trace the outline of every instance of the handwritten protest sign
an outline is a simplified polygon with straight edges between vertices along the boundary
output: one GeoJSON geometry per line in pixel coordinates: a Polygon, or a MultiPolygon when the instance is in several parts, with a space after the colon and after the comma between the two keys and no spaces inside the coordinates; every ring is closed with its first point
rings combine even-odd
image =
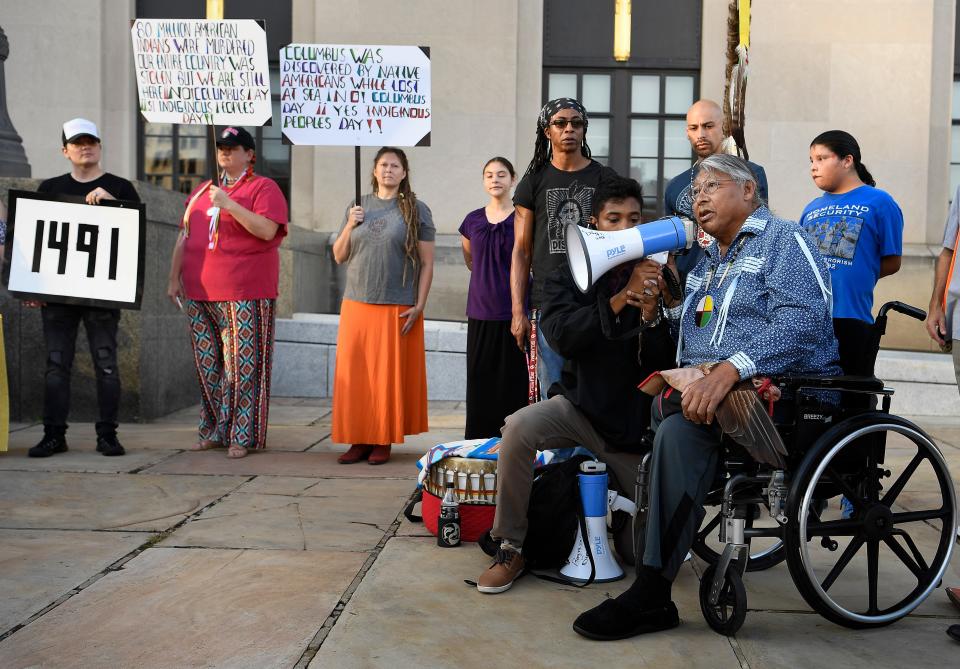
{"type": "Polygon", "coordinates": [[[148,122],[181,124],[264,125],[272,116],[272,107],[265,30],[255,20],[137,19],[131,28],[140,110],[148,122]]]}
{"type": "Polygon", "coordinates": [[[292,144],[313,145],[378,146],[383,145],[408,146],[425,146],[430,144],[431,110],[430,62],[429,48],[412,46],[381,46],[290,44],[280,50],[281,126],[283,134],[292,144]]]}
{"type": "Polygon", "coordinates": [[[12,238],[8,237],[3,277],[9,291],[19,298],[101,307],[139,309],[142,296],[146,221],[145,204],[109,200],[95,206],[69,201],[70,197],[11,190],[9,228],[12,238]]]}

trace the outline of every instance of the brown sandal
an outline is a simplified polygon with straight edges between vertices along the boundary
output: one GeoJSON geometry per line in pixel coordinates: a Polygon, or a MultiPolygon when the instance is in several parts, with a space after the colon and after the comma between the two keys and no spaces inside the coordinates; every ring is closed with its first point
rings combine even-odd
{"type": "Polygon", "coordinates": [[[233,459],[238,459],[246,457],[248,454],[248,449],[238,444],[230,444],[227,450],[227,457],[233,459]]]}

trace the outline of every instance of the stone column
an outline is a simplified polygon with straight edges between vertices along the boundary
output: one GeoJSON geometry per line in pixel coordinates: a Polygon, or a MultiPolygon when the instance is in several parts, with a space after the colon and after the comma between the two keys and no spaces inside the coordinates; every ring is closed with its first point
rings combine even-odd
{"type": "Polygon", "coordinates": [[[22,143],[22,139],[15,130],[7,110],[5,83],[4,64],[9,55],[9,43],[5,34],[0,27],[0,176],[23,177],[31,177],[31,170],[22,143]]]}

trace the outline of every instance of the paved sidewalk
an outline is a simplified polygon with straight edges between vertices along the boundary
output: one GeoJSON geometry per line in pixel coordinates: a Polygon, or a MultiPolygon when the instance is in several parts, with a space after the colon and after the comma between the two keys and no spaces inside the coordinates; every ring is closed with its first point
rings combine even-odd
{"type": "MultiPolygon", "coordinates": [[[[277,399],[271,406],[270,449],[241,460],[227,460],[224,451],[185,452],[195,438],[195,409],[182,411],[148,425],[123,425],[120,435],[129,455],[110,459],[95,453],[92,425],[74,425],[69,432],[70,452],[47,459],[27,459],[25,451],[41,437],[40,425],[14,425],[10,451],[0,457],[0,668],[31,667],[265,667],[356,668],[456,667],[481,669],[517,664],[533,667],[751,667],[957,667],[960,647],[943,633],[960,615],[939,589],[910,617],[881,630],[853,631],[838,627],[811,613],[794,588],[785,565],[746,576],[750,608],[743,630],[731,640],[711,632],[702,619],[697,601],[699,562],[686,563],[674,589],[683,624],[673,631],[639,639],[603,644],[580,639],[569,626],[578,613],[627,587],[625,581],[580,590],[527,577],[502,596],[482,596],[462,582],[477,577],[489,561],[474,544],[442,551],[420,525],[409,524],[400,513],[414,488],[415,460],[432,444],[461,438],[464,417],[461,403],[431,402],[431,432],[409,439],[386,466],[338,466],[335,456],[344,449],[329,442],[330,403],[323,400],[277,399]]],[[[960,471],[960,420],[923,419],[923,426],[938,440],[956,476],[960,471]]],[[[955,557],[943,584],[960,585],[960,559],[955,557]]]]}

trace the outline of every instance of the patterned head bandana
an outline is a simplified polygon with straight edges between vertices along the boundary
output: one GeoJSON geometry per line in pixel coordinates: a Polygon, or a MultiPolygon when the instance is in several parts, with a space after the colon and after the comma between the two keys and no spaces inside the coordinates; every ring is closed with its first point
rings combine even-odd
{"type": "Polygon", "coordinates": [[[547,127],[551,118],[558,112],[564,109],[572,109],[582,116],[586,128],[588,124],[587,114],[585,109],[578,100],[571,98],[557,98],[546,103],[541,110],[538,119],[538,129],[542,131],[547,127]]]}

